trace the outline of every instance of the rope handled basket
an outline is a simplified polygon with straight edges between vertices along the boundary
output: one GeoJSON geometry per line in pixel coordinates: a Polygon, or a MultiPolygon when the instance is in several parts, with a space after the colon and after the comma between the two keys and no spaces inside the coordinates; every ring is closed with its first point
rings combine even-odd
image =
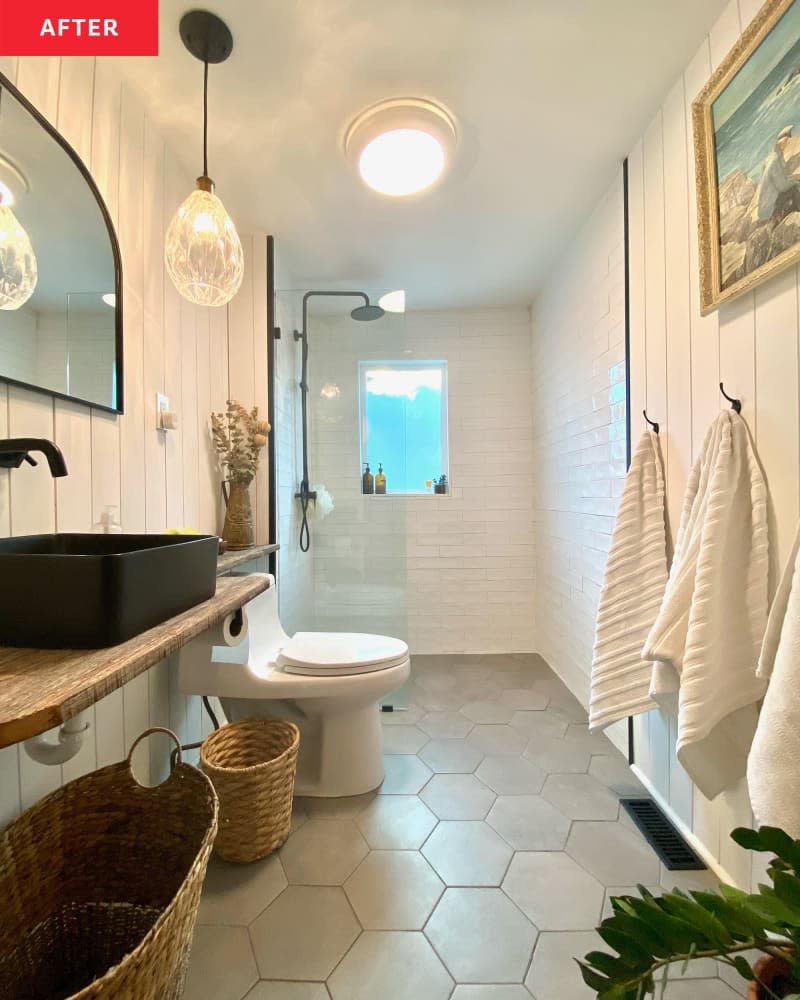
{"type": "Polygon", "coordinates": [[[175,1000],[182,997],[199,898],[217,826],[218,806],[213,786],[200,771],[182,761],[178,737],[168,729],[151,728],[136,738],[126,759],[72,781],[28,809],[0,835],[0,996],[6,1000],[175,1000]],[[150,788],[138,784],[130,763],[138,743],[155,732],[167,734],[178,747],[178,763],[164,783],[150,788]]]}
{"type": "Polygon", "coordinates": [[[220,819],[215,851],[225,861],[248,862],[262,858],[284,843],[290,831],[297,757],[300,737],[298,727],[290,722],[268,719],[251,719],[226,725],[207,736],[201,747],[201,766],[212,782],[220,800],[220,819]]]}

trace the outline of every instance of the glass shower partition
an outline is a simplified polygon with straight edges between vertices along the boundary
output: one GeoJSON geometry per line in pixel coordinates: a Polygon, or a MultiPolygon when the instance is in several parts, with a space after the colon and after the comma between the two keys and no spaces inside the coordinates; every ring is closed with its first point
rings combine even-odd
{"type": "MultiPolygon", "coordinates": [[[[279,605],[284,628],[291,633],[301,630],[378,633],[408,639],[408,566],[406,497],[398,491],[386,456],[368,454],[373,476],[382,461],[387,479],[387,494],[362,493],[362,414],[360,384],[364,361],[407,361],[404,314],[389,313],[371,322],[356,321],[349,313],[364,300],[320,297],[309,300],[307,323],[308,353],[307,423],[309,488],[318,495],[307,510],[310,545],[307,552],[301,551],[302,508],[297,495],[302,478],[301,345],[293,333],[302,329],[302,289],[277,292],[276,315],[281,334],[275,346],[275,417],[279,558],[279,605]]],[[[373,303],[382,293],[365,289],[373,303]]],[[[403,701],[395,696],[390,701],[399,708],[403,701]]]]}

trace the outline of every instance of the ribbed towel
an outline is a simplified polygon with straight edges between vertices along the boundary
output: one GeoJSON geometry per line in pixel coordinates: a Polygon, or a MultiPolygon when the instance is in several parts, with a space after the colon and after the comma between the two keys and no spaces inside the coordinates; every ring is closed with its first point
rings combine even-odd
{"type": "Polygon", "coordinates": [[[765,683],[756,673],[759,651],[766,627],[768,600],[768,543],[766,486],[745,423],[733,409],[722,411],[706,434],[701,453],[690,473],[666,594],[642,655],[656,662],[651,693],[661,704],[678,697],[677,757],[703,794],[711,799],[743,776],[757,717],[756,703],[764,695],[765,683]]]}
{"type": "Polygon", "coordinates": [[[592,666],[589,723],[591,729],[602,729],[617,720],[658,707],[649,694],[652,665],[641,658],[642,647],[654,622],[664,594],[668,576],[666,550],[664,477],[658,435],[646,430],[638,444],[628,472],[617,515],[599,604],[592,666]]]}
{"type": "Polygon", "coordinates": [[[759,825],[772,825],[781,827],[794,838],[800,838],[800,695],[800,538],[799,529],[776,596],[771,609],[758,667],[759,676],[769,682],[748,761],[747,775],[751,804],[759,825]]]}

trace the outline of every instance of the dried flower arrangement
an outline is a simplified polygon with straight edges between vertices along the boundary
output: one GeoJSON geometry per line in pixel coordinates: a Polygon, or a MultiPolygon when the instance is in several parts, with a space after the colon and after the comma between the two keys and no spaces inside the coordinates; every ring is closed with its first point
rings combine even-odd
{"type": "Polygon", "coordinates": [[[248,410],[235,400],[228,400],[225,413],[211,413],[211,419],[213,443],[222,465],[226,468],[228,477],[232,481],[248,484],[252,481],[257,471],[260,453],[266,445],[270,426],[266,420],[259,420],[257,407],[248,410]]]}

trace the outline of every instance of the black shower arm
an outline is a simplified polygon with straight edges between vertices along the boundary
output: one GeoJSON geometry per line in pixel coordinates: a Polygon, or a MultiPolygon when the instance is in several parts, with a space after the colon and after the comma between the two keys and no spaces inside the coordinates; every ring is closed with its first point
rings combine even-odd
{"type": "Polygon", "coordinates": [[[365,305],[369,305],[369,298],[367,294],[359,291],[318,290],[306,292],[303,297],[302,304],[302,331],[294,331],[294,341],[307,340],[307,312],[308,300],[313,297],[350,297],[363,298],[365,305]]]}

